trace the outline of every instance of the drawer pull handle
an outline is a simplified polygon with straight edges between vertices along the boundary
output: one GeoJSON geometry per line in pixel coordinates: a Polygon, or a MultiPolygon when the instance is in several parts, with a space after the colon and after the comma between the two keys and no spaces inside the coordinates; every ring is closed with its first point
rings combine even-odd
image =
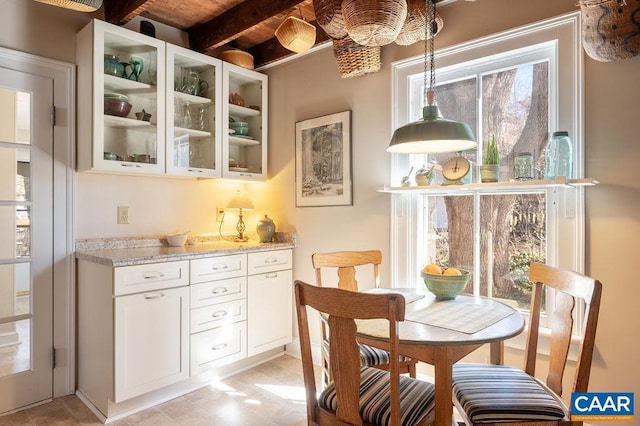
{"type": "Polygon", "coordinates": [[[212,270],[215,270],[213,271],[228,269],[228,265],[224,264],[220,265],[216,265],[212,266],[212,270]]]}
{"type": "Polygon", "coordinates": [[[144,279],[155,279],[165,277],[163,276],[165,275],[160,272],[145,272],[143,275],[144,279]]]}
{"type": "Polygon", "coordinates": [[[152,294],[146,294],[144,297],[146,300],[157,299],[164,297],[164,294],[162,293],[156,293],[152,294]]]}
{"type": "Polygon", "coordinates": [[[217,287],[211,290],[212,294],[220,294],[225,293],[229,291],[226,287],[217,287]]]}
{"type": "Polygon", "coordinates": [[[269,264],[276,263],[278,261],[277,257],[270,257],[266,259],[265,259],[264,263],[269,264]]]}
{"type": "Polygon", "coordinates": [[[219,318],[224,317],[229,314],[228,313],[227,311],[219,311],[212,313],[211,317],[212,316],[214,318],[219,318]]]}
{"type": "Polygon", "coordinates": [[[269,273],[265,275],[265,278],[271,279],[272,278],[277,278],[278,276],[278,274],[276,273],[269,273]]]}
{"type": "Polygon", "coordinates": [[[221,350],[226,348],[228,345],[225,343],[221,343],[223,344],[218,344],[212,347],[211,349],[215,351],[221,350]]]}

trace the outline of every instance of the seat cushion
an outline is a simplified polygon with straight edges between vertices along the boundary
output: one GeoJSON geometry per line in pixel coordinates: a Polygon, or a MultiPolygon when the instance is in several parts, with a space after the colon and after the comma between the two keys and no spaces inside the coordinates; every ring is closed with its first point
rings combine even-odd
{"type": "Polygon", "coordinates": [[[469,418],[473,423],[510,422],[563,419],[565,413],[562,405],[535,380],[523,371],[511,366],[484,364],[455,364],[453,370],[453,395],[458,401],[469,418]]]}
{"type": "MultiPolygon", "coordinates": [[[[360,348],[360,353],[361,365],[366,366],[374,366],[379,365],[388,364],[390,355],[387,351],[373,347],[363,344],[357,343],[360,348]]],[[[326,338],[323,342],[323,349],[328,355],[329,351],[329,342],[326,338]]],[[[401,355],[399,360],[402,362],[410,360],[410,358],[401,355]]]]}
{"type": "MultiPolygon", "coordinates": [[[[362,367],[361,371],[360,392],[360,413],[364,422],[376,425],[386,425],[390,423],[390,391],[389,372],[369,367],[362,367]]],[[[434,404],[434,386],[430,383],[404,376],[400,376],[400,391],[401,425],[414,425],[432,412],[434,404]]],[[[330,384],[318,397],[319,407],[333,411],[337,411],[337,399],[334,384],[330,384]]]]}

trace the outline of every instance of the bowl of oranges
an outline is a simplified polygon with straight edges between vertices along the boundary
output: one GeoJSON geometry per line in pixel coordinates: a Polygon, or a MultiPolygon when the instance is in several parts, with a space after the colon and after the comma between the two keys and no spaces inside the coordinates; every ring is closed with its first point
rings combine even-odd
{"type": "Polygon", "coordinates": [[[438,300],[448,300],[455,299],[462,291],[470,280],[471,275],[469,271],[455,267],[444,268],[432,263],[425,266],[421,271],[421,275],[428,290],[434,294],[438,300]]]}

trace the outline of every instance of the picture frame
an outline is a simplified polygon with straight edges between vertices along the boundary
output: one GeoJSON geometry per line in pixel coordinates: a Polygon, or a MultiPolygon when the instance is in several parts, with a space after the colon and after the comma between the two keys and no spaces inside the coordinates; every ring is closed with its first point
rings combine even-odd
{"type": "Polygon", "coordinates": [[[296,190],[296,207],[345,206],[353,205],[351,159],[351,111],[350,110],[296,122],[295,129],[295,160],[296,190]]]}

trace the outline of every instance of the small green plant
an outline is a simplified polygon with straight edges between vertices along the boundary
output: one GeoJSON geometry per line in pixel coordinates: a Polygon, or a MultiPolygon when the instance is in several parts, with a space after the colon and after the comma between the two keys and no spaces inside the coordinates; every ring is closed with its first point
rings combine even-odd
{"type": "Polygon", "coordinates": [[[485,155],[483,158],[483,164],[486,165],[499,164],[500,160],[498,147],[495,136],[496,135],[492,134],[488,141],[485,155]]]}

